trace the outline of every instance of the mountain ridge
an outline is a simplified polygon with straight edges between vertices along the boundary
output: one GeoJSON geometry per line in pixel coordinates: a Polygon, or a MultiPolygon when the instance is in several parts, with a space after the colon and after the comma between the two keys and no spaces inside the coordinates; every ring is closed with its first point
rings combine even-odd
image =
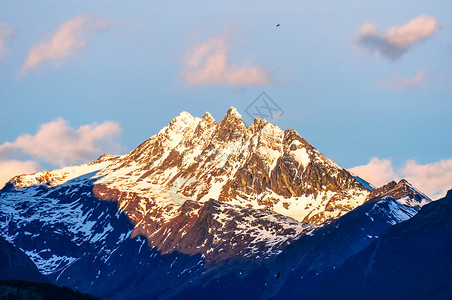
{"type": "Polygon", "coordinates": [[[208,261],[221,258],[228,259],[240,254],[246,243],[253,245],[259,244],[260,251],[269,245],[277,252],[290,242],[311,231],[327,220],[337,218],[362,204],[369,199],[370,192],[346,170],[323,155],[292,129],[283,130],[263,119],[257,118],[247,127],[237,110],[231,107],[221,121],[216,122],[210,113],[205,113],[202,118],[194,117],[187,112],[182,112],[156,134],[125,155],[115,156],[104,155],[90,163],[76,167],[16,177],[9,181],[16,189],[43,183],[50,188],[61,184],[85,172],[95,172],[92,193],[96,199],[116,202],[120,210],[127,215],[134,227],[131,237],[144,236],[151,247],[157,247],[163,254],[176,250],[189,255],[204,254],[208,261]],[[243,223],[254,224],[255,215],[267,215],[261,220],[272,220],[261,231],[267,242],[259,242],[258,230],[250,230],[254,226],[243,227],[243,223]],[[199,227],[205,217],[204,211],[209,211],[212,227],[208,234],[201,234],[199,227]],[[242,238],[240,244],[226,237],[234,232],[242,238]],[[229,245],[222,243],[212,243],[214,235],[218,236],[217,240],[229,240],[229,245]],[[278,232],[285,232],[280,237],[275,240],[278,232]],[[198,241],[196,246],[191,245],[193,240],[198,241]],[[290,218],[298,220],[294,223],[290,218]]]}
{"type": "Polygon", "coordinates": [[[380,238],[374,241],[362,251],[352,256],[341,266],[327,277],[315,294],[313,299],[330,299],[334,289],[334,297],[352,298],[357,299],[363,297],[370,299],[408,298],[413,299],[424,299],[432,297],[436,299],[450,299],[451,295],[450,288],[451,278],[449,269],[452,265],[450,253],[452,249],[452,190],[449,190],[445,197],[423,206],[415,216],[404,222],[391,227],[382,234],[380,238]],[[373,293],[368,293],[369,289],[373,293]]]}
{"type": "Polygon", "coordinates": [[[246,284],[249,296],[255,292],[264,295],[292,295],[285,290],[292,282],[313,287],[335,267],[377,238],[383,230],[414,216],[427,199],[407,182],[392,183],[370,191],[347,171],[323,155],[292,129],[283,130],[262,119],[257,119],[247,128],[237,110],[231,109],[218,124],[208,112],[200,119],[183,112],[156,134],[125,155],[114,156],[104,155],[91,163],[13,178],[0,192],[0,225],[2,236],[24,251],[50,280],[107,299],[122,297],[133,299],[145,297],[165,299],[182,296],[187,292],[203,292],[220,284],[234,289],[246,284]],[[310,280],[299,282],[300,274],[310,280]],[[275,276],[279,271],[281,275],[275,285],[275,276]],[[134,265],[134,273],[127,272],[134,265]]]}

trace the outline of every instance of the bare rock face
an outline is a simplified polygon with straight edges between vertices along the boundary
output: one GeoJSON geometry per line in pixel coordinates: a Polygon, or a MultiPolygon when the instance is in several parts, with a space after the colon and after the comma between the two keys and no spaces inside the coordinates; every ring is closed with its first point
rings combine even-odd
{"type": "Polygon", "coordinates": [[[419,211],[422,206],[431,202],[432,200],[424,194],[415,188],[409,183],[405,179],[401,179],[397,184],[394,180],[385,185],[376,189],[372,190],[369,195],[369,198],[383,197],[388,196],[393,198],[399,202],[403,204],[414,208],[419,211]]]}
{"type": "Polygon", "coordinates": [[[177,210],[176,216],[164,222],[159,219],[163,212],[152,208],[155,203],[148,201],[136,194],[128,193],[121,193],[114,190],[110,191],[101,185],[94,185],[93,194],[98,199],[109,201],[118,201],[125,204],[119,208],[127,214],[135,227],[130,237],[143,236],[147,237],[149,246],[155,247],[163,254],[175,251],[190,255],[202,253],[208,263],[234,259],[266,258],[279,253],[286,246],[296,239],[305,234],[309,234],[316,229],[316,225],[301,223],[293,219],[268,210],[246,208],[211,199],[205,202],[186,200],[177,210]],[[135,208],[145,202],[147,207],[146,214],[135,208]]]}
{"type": "Polygon", "coordinates": [[[165,252],[170,252],[174,250],[191,255],[203,252],[207,262],[255,258],[265,258],[279,253],[283,248],[302,235],[311,233],[317,227],[310,224],[303,224],[289,218],[270,211],[263,210],[249,209],[211,199],[199,209],[199,203],[187,200],[182,207],[186,210],[175,220],[181,221],[177,237],[158,246],[165,252]]]}

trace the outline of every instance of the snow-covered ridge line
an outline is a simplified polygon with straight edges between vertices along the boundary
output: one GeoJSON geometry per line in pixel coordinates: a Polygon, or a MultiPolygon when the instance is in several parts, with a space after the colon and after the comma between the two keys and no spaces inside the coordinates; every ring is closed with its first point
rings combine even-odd
{"type": "MultiPolygon", "coordinates": [[[[388,215],[389,218],[387,222],[394,225],[407,220],[417,214],[417,210],[410,206],[406,205],[402,203],[390,196],[384,196],[378,203],[387,203],[389,208],[388,215]]],[[[375,206],[372,210],[376,210],[378,206],[375,206]]]]}
{"type": "Polygon", "coordinates": [[[49,171],[41,171],[36,173],[20,175],[16,176],[10,180],[7,184],[12,184],[15,189],[20,189],[37,185],[46,185],[49,187],[54,187],[62,184],[68,181],[84,175],[102,170],[108,166],[116,159],[120,158],[120,155],[114,155],[104,154],[95,161],[80,165],[61,168],[49,171]]]}

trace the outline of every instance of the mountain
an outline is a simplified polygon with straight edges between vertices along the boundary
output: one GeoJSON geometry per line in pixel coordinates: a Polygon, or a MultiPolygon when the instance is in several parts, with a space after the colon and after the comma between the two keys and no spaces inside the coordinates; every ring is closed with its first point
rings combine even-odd
{"type": "Polygon", "coordinates": [[[0,237],[0,280],[24,280],[38,282],[42,282],[46,283],[50,281],[38,271],[38,269],[31,259],[22,251],[4,239],[5,238],[0,237]]]}
{"type": "Polygon", "coordinates": [[[50,284],[50,280],[45,276],[41,274],[36,266],[30,258],[25,253],[8,242],[4,238],[0,237],[0,299],[99,299],[92,296],[73,291],[67,287],[60,287],[50,284]]]}
{"type": "MultiPolygon", "coordinates": [[[[298,299],[302,294],[302,299],[310,299],[324,279],[350,257],[363,250],[389,228],[411,218],[417,214],[417,209],[401,204],[398,200],[408,196],[409,190],[404,193],[400,193],[396,199],[389,196],[380,196],[372,199],[347,214],[320,227],[310,235],[302,236],[288,246],[279,254],[264,264],[251,266],[214,277],[177,295],[172,299],[183,299],[190,296],[201,297],[214,297],[215,291],[220,288],[225,291],[221,299],[227,299],[245,289],[256,298],[263,299],[298,299]]],[[[391,194],[396,195],[395,190],[386,190],[391,194]]]]}
{"type": "Polygon", "coordinates": [[[55,180],[49,183],[16,189],[9,183],[0,193],[0,231],[2,235],[31,258],[41,272],[53,283],[91,294],[104,299],[117,298],[135,299],[147,294],[152,299],[173,287],[183,286],[196,279],[202,273],[204,261],[201,255],[189,256],[176,253],[162,255],[154,248],[148,247],[145,239],[141,237],[129,238],[134,228],[127,216],[119,210],[116,203],[100,201],[92,196],[93,184],[97,179],[91,177],[96,173],[95,168],[103,168],[106,163],[103,158],[93,163],[54,171],[47,175],[55,180]]]}
{"type": "MultiPolygon", "coordinates": [[[[329,219],[338,217],[363,203],[370,193],[345,170],[324,156],[308,143],[293,130],[284,131],[262,119],[258,118],[247,128],[239,113],[232,107],[218,124],[208,112],[201,119],[184,112],[170,122],[168,126],[126,155],[119,158],[99,173],[100,179],[94,184],[94,196],[102,200],[116,201],[135,226],[132,236],[144,235],[151,245],[166,253],[175,250],[188,254],[203,253],[209,260],[213,257],[205,248],[206,240],[192,239],[194,225],[202,214],[203,207],[212,199],[218,200],[217,204],[224,206],[231,205],[247,214],[246,209],[273,211],[305,223],[318,225],[329,219]],[[187,200],[194,204],[186,207],[187,200]]],[[[231,249],[225,258],[236,256],[235,244],[241,248],[240,243],[232,242],[222,250],[231,249]]],[[[298,237],[303,229],[295,229],[292,239],[298,237]]],[[[216,217],[221,228],[231,227],[216,217]]]]}
{"type": "Polygon", "coordinates": [[[130,198],[134,195],[151,199],[160,199],[151,205],[160,211],[139,210],[129,213],[136,224],[143,220],[157,227],[178,215],[178,209],[185,200],[194,200],[200,203],[213,199],[249,208],[268,209],[307,223],[319,224],[328,219],[342,215],[364,202],[369,191],[353,178],[350,173],[324,156],[302,138],[295,130],[289,129],[284,131],[262,119],[258,118],[247,128],[240,115],[235,108],[230,108],[223,120],[217,123],[209,113],[205,114],[202,119],[194,117],[184,111],[158,133],[99,173],[101,177],[95,187],[95,195],[101,199],[118,201],[121,206],[129,206],[130,198]]]}
{"type": "Polygon", "coordinates": [[[58,300],[64,299],[71,300],[96,300],[97,298],[87,294],[72,291],[69,287],[59,287],[48,283],[32,282],[17,280],[0,280],[0,299],[35,299],[58,300]]]}
{"type": "Polygon", "coordinates": [[[258,244],[276,253],[285,245],[329,219],[338,217],[360,205],[367,199],[369,192],[345,170],[324,156],[291,129],[284,131],[262,119],[257,118],[248,128],[235,108],[231,108],[218,124],[208,112],[200,119],[183,112],[158,133],[124,156],[105,156],[94,162],[83,166],[16,177],[7,184],[15,190],[38,185],[54,187],[68,180],[98,169],[92,192],[97,199],[117,202],[120,210],[126,214],[134,226],[132,237],[145,236],[149,244],[164,253],[175,251],[190,255],[203,254],[207,260],[232,258],[243,251],[245,244],[252,251],[258,244]],[[202,231],[198,225],[210,221],[216,229],[215,233],[202,231]],[[240,243],[227,235],[240,236],[240,243]],[[262,230],[251,225],[261,222],[262,230]],[[268,214],[268,218],[262,218],[259,214],[268,214]],[[266,237],[261,238],[263,229],[266,237]]]}
{"type": "Polygon", "coordinates": [[[332,297],[351,299],[365,298],[370,299],[450,299],[452,295],[450,288],[452,277],[450,271],[452,267],[452,216],[452,190],[450,190],[445,197],[422,207],[418,214],[405,222],[390,228],[364,250],[349,258],[342,266],[337,269],[323,282],[316,295],[315,299],[328,299],[332,297]]]}
{"type": "Polygon", "coordinates": [[[350,173],[358,182],[369,190],[371,191],[375,189],[375,186],[374,186],[362,178],[353,173],[349,171],[350,173]]]}
{"type": "Polygon", "coordinates": [[[341,216],[361,204],[367,199],[369,192],[345,170],[324,156],[292,130],[284,131],[262,119],[257,119],[247,128],[236,110],[232,107],[218,124],[208,112],[200,119],[183,112],[158,133],[124,156],[105,155],[94,161],[83,165],[15,177],[0,191],[0,221],[1,235],[25,252],[33,261],[41,272],[53,282],[104,298],[153,296],[168,297],[197,284],[212,274],[228,273],[244,264],[257,265],[275,256],[296,239],[313,233],[323,221],[341,216]],[[133,274],[128,271],[131,265],[136,266],[133,274]],[[133,284],[135,289],[125,288],[133,284]],[[147,282],[153,278],[151,287],[147,282]]]}
{"type": "Polygon", "coordinates": [[[371,191],[369,196],[370,198],[388,196],[392,197],[400,203],[414,208],[419,211],[423,206],[433,201],[424,194],[415,188],[409,183],[405,179],[401,179],[397,184],[394,180],[383,186],[378,188],[371,191]]]}
{"type": "Polygon", "coordinates": [[[252,298],[257,295],[291,296],[293,282],[312,289],[305,293],[312,293],[321,280],[348,258],[366,247],[386,229],[413,216],[426,198],[416,198],[415,189],[395,187],[380,189],[381,194],[370,200],[371,192],[347,171],[324,156],[293,130],[282,130],[258,117],[248,128],[235,108],[231,108],[218,124],[208,112],[200,119],[183,112],[159,132],[127,154],[119,156],[105,155],[87,164],[14,177],[0,192],[0,235],[27,254],[42,273],[54,283],[107,299],[177,298],[195,294],[202,298],[224,285],[223,296],[243,295],[252,298]],[[274,274],[280,274],[275,285],[274,274]],[[298,282],[298,276],[306,279],[298,282]]]}

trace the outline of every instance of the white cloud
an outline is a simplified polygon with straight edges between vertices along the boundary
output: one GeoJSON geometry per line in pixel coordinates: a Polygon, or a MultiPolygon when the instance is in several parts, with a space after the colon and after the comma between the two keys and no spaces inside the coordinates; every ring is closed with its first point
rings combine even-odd
{"type": "Polygon", "coordinates": [[[90,124],[81,126],[77,129],[70,127],[67,121],[59,117],[58,119],[42,125],[35,135],[25,134],[20,136],[13,142],[6,142],[0,146],[0,161],[4,161],[29,156],[36,160],[45,162],[60,166],[78,163],[83,163],[94,159],[101,154],[108,152],[115,154],[122,151],[122,147],[114,141],[121,131],[120,125],[116,122],[106,121],[100,124],[90,124]]]}
{"type": "Polygon", "coordinates": [[[5,40],[13,35],[13,28],[9,25],[5,23],[0,23],[0,61],[1,61],[6,53],[6,51],[5,40]]]}
{"type": "Polygon", "coordinates": [[[213,38],[197,45],[186,52],[185,63],[185,67],[181,74],[188,85],[229,85],[233,86],[250,85],[260,85],[270,83],[270,77],[267,70],[261,66],[253,66],[250,59],[242,66],[232,63],[231,65],[228,61],[229,46],[223,37],[213,38]]]}
{"type": "Polygon", "coordinates": [[[438,21],[435,17],[425,15],[421,15],[413,19],[403,26],[398,27],[394,26],[380,33],[374,23],[366,23],[362,25],[356,39],[357,43],[372,53],[375,53],[386,59],[394,61],[398,59],[414,45],[428,38],[441,29],[441,27],[438,21]]]}
{"type": "Polygon", "coordinates": [[[77,16],[59,26],[59,27],[53,36],[48,40],[44,40],[30,49],[28,56],[20,72],[23,76],[29,69],[37,68],[46,62],[52,62],[58,65],[65,58],[75,53],[85,47],[88,40],[92,38],[100,32],[104,31],[112,26],[110,23],[92,16],[84,15],[80,16],[77,16]]]}
{"type": "Polygon", "coordinates": [[[10,160],[5,161],[0,161],[0,189],[12,178],[17,175],[33,173],[37,172],[39,169],[39,164],[34,161],[26,161],[10,160]]]}
{"type": "Polygon", "coordinates": [[[380,159],[373,156],[368,164],[355,167],[350,169],[350,171],[376,186],[379,187],[393,180],[397,180],[404,178],[414,186],[426,194],[433,199],[437,199],[444,196],[449,189],[452,189],[452,158],[422,165],[413,160],[409,160],[401,167],[394,170],[391,160],[387,159],[380,159]]]}
{"type": "Polygon", "coordinates": [[[404,89],[423,86],[426,82],[427,78],[427,69],[423,69],[418,71],[414,77],[410,77],[400,78],[402,77],[396,75],[392,77],[389,81],[383,83],[383,86],[385,86],[392,89],[404,89]]]}

